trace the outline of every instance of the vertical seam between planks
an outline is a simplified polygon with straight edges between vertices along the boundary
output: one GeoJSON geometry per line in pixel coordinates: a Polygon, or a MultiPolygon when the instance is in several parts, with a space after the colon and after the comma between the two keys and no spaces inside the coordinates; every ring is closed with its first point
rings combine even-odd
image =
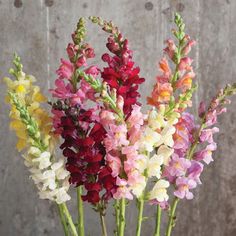
{"type": "Polygon", "coordinates": [[[49,9],[50,8],[46,7],[46,35],[47,51],[47,80],[48,90],[50,87],[50,31],[49,27],[50,23],[49,13],[49,9]]]}
{"type": "Polygon", "coordinates": [[[196,42],[197,40],[196,49],[196,63],[195,61],[197,76],[196,83],[198,87],[198,89],[196,93],[194,94],[195,106],[195,113],[197,116],[198,110],[199,98],[201,90],[200,85],[201,74],[199,68],[199,54],[200,34],[200,0],[198,0],[197,3],[197,13],[196,15],[197,27],[196,42]]]}

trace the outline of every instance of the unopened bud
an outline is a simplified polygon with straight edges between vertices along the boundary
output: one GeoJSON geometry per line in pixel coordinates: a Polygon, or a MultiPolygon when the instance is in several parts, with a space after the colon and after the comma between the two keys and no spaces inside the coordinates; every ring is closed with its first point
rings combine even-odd
{"type": "Polygon", "coordinates": [[[124,104],[124,100],[122,96],[119,95],[117,99],[117,106],[122,112],[124,104]]]}

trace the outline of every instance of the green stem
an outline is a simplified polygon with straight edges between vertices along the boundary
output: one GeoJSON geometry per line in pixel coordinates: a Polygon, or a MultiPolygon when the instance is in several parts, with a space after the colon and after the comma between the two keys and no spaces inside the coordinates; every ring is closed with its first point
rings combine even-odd
{"type": "Polygon", "coordinates": [[[80,187],[77,187],[77,199],[78,215],[78,231],[80,236],[84,236],[84,217],[83,202],[81,198],[82,192],[82,186],[78,186],[80,187]]]}
{"type": "Polygon", "coordinates": [[[156,217],[156,221],[155,232],[154,236],[160,236],[160,232],[161,220],[162,211],[160,206],[158,204],[157,208],[156,217]]]}
{"type": "Polygon", "coordinates": [[[63,212],[62,206],[58,204],[57,205],[59,212],[59,214],[62,226],[63,226],[63,228],[65,236],[69,236],[68,226],[65,218],[63,212]]]}
{"type": "Polygon", "coordinates": [[[74,224],[71,216],[65,203],[61,203],[63,204],[60,204],[62,211],[67,221],[68,225],[69,225],[71,230],[72,236],[78,236],[78,234],[76,230],[76,228],[74,224]]]}
{"type": "Polygon", "coordinates": [[[115,206],[114,204],[115,208],[115,212],[116,224],[116,228],[115,235],[118,235],[119,233],[119,227],[120,213],[120,207],[119,200],[115,200],[115,206]]]}
{"type": "Polygon", "coordinates": [[[172,230],[174,226],[175,221],[174,223],[176,216],[175,218],[175,214],[176,208],[179,200],[176,196],[171,206],[169,218],[168,224],[166,232],[166,236],[171,236],[171,235],[172,230]]]}
{"type": "Polygon", "coordinates": [[[141,228],[143,217],[144,201],[142,198],[137,200],[138,202],[137,201],[138,209],[138,219],[136,231],[136,236],[140,236],[141,234],[141,228]]]}
{"type": "Polygon", "coordinates": [[[101,210],[100,212],[100,220],[102,228],[102,236],[107,236],[107,231],[105,221],[105,217],[102,212],[101,210]]]}
{"type": "Polygon", "coordinates": [[[126,202],[124,198],[123,197],[120,201],[120,210],[119,225],[119,234],[117,235],[121,236],[124,236],[125,226],[125,212],[126,202]]]}

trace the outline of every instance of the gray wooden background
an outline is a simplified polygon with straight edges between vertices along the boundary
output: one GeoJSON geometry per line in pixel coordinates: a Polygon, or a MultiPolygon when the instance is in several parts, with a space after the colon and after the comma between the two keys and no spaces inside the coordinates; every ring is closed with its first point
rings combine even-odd
{"type": "MultiPolygon", "coordinates": [[[[225,84],[234,82],[236,77],[236,0],[153,0],[149,1],[141,0],[0,0],[0,78],[6,75],[14,51],[18,52],[21,56],[27,72],[34,74],[46,95],[49,87],[53,85],[55,77],[55,72],[60,57],[65,56],[65,48],[79,17],[93,15],[101,16],[107,19],[112,19],[129,39],[137,64],[141,66],[141,74],[148,80],[141,90],[143,101],[152,87],[157,70],[156,65],[162,54],[163,41],[170,36],[170,31],[172,27],[173,12],[178,11],[183,15],[187,26],[187,31],[199,42],[192,54],[195,60],[195,68],[197,72],[197,82],[200,88],[194,97],[194,112],[200,100],[210,98],[216,90],[225,84]]],[[[234,98],[228,114],[221,117],[219,127],[222,131],[217,137],[219,147],[215,157],[216,161],[207,168],[202,177],[204,184],[195,191],[196,198],[192,201],[183,201],[179,206],[177,225],[174,232],[175,236],[236,236],[236,139],[236,102],[234,98]]],[[[0,168],[0,236],[37,236],[46,235],[51,236],[62,235],[61,227],[57,217],[56,208],[47,201],[39,200],[32,182],[28,178],[28,173],[21,158],[15,149],[16,139],[8,127],[8,108],[4,103],[5,87],[1,80],[0,91],[1,110],[0,115],[0,145],[1,149],[0,168]]],[[[99,217],[86,204],[86,228],[89,236],[100,236],[99,217]]],[[[104,45],[106,35],[90,24],[90,34],[87,39],[94,44],[98,58],[105,49],[104,45]]],[[[134,227],[135,207],[132,203],[127,210],[128,227],[125,235],[133,236],[135,231],[134,227]]],[[[152,235],[154,219],[143,224],[143,235],[148,236],[152,235]]],[[[114,223],[111,218],[112,212],[108,212],[107,222],[110,236],[114,223]]],[[[153,217],[154,207],[146,206],[146,215],[153,217]]],[[[75,213],[75,205],[72,201],[69,208],[75,213]]]]}

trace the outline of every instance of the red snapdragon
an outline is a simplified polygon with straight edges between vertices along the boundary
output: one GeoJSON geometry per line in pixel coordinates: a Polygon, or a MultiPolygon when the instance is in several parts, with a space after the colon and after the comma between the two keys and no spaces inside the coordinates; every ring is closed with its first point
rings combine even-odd
{"type": "Polygon", "coordinates": [[[132,109],[132,105],[138,104],[137,100],[140,95],[138,91],[139,85],[144,82],[144,78],[140,78],[139,74],[140,70],[139,67],[134,67],[134,62],[132,58],[132,52],[129,48],[128,41],[127,39],[123,39],[121,34],[118,35],[120,36],[116,37],[114,35],[110,35],[108,39],[107,47],[113,56],[106,53],[102,55],[102,60],[109,65],[103,69],[101,75],[104,80],[111,88],[116,89],[117,96],[122,96],[124,101],[124,113],[127,117],[131,113],[132,109]]]}

